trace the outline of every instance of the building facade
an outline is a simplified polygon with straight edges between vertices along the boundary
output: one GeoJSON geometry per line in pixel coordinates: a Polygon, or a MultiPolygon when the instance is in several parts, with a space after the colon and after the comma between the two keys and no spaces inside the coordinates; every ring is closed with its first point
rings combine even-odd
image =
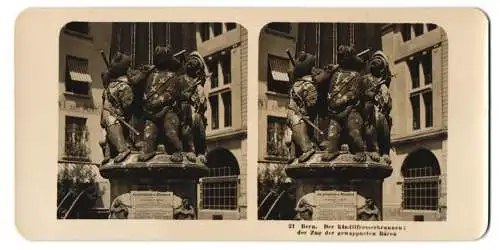
{"type": "Polygon", "coordinates": [[[210,170],[209,176],[201,179],[198,191],[199,201],[198,218],[203,219],[225,220],[232,219],[245,219],[247,211],[247,114],[247,66],[248,51],[247,32],[245,28],[235,23],[197,23],[195,33],[196,49],[204,58],[211,76],[205,87],[205,93],[208,99],[207,118],[207,165],[210,170]]]}
{"type": "MultiPolygon", "coordinates": [[[[98,184],[98,198],[91,211],[82,211],[72,215],[80,218],[93,217],[105,217],[109,206],[109,182],[99,175],[98,168],[103,158],[102,152],[99,143],[103,136],[100,124],[100,111],[102,100],[103,87],[100,74],[105,70],[106,66],[100,55],[100,49],[107,51],[110,47],[109,38],[111,34],[111,24],[99,24],[74,22],[66,25],[60,32],[59,49],[59,134],[59,148],[58,165],[60,177],[66,173],[80,169],[82,173],[87,173],[81,179],[93,178],[98,184]]],[[[67,187],[58,186],[58,198],[67,194],[67,187]]]]}
{"type": "Polygon", "coordinates": [[[287,48],[294,56],[297,44],[298,25],[290,23],[273,23],[266,26],[260,33],[259,46],[259,77],[258,75],[259,83],[258,103],[259,111],[259,139],[258,156],[259,164],[267,165],[267,167],[274,167],[288,161],[292,154],[292,149],[285,141],[287,126],[287,122],[286,117],[289,98],[290,83],[287,71],[292,66],[286,52],[287,48]]]}
{"type": "Polygon", "coordinates": [[[391,24],[383,26],[382,33],[382,46],[391,63],[392,73],[396,75],[390,86],[390,91],[393,101],[392,115],[393,119],[393,126],[391,132],[391,138],[393,150],[391,157],[394,171],[390,177],[385,180],[384,187],[384,220],[442,220],[446,219],[447,134],[447,117],[448,79],[447,75],[448,53],[448,43],[446,35],[443,29],[433,24],[391,24]]]}

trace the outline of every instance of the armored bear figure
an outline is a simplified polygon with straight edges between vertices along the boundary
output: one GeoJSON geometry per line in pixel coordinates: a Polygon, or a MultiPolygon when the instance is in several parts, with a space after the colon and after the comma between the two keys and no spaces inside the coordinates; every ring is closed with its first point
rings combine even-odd
{"type": "Polygon", "coordinates": [[[183,158],[182,152],[183,148],[180,136],[179,102],[181,99],[181,91],[183,86],[180,71],[182,65],[179,60],[173,56],[172,49],[168,46],[159,46],[155,48],[153,58],[153,67],[143,71],[137,75],[131,83],[137,87],[144,84],[144,88],[142,101],[145,124],[144,129],[142,151],[138,158],[141,161],[148,161],[156,155],[156,148],[159,143],[164,143],[167,153],[171,155],[170,159],[174,162],[181,162],[183,158]]]}
{"type": "Polygon", "coordinates": [[[120,122],[126,119],[128,109],[133,100],[133,92],[131,87],[129,86],[126,74],[131,62],[130,57],[121,53],[117,53],[112,60],[108,71],[102,74],[103,84],[105,87],[103,94],[103,107],[101,115],[101,127],[105,129],[106,139],[100,144],[103,148],[104,156],[103,164],[107,163],[114,156],[114,162],[118,163],[123,161],[130,153],[130,144],[125,138],[123,126],[120,122]]]}
{"type": "Polygon", "coordinates": [[[192,52],[187,56],[184,71],[184,81],[182,115],[182,127],[184,147],[186,152],[195,152],[201,162],[206,162],[206,146],[205,142],[206,138],[205,129],[207,121],[205,115],[207,107],[207,101],[204,90],[204,85],[208,74],[206,65],[201,55],[196,52],[192,52]]]}
{"type": "Polygon", "coordinates": [[[317,91],[312,76],[312,70],[315,64],[315,56],[301,51],[292,72],[293,78],[293,84],[290,90],[290,96],[287,115],[288,125],[292,131],[292,140],[296,149],[300,149],[301,154],[298,158],[298,162],[306,162],[315,152],[315,148],[310,136],[308,126],[304,120],[309,118],[312,109],[315,105],[317,100],[317,91]]]}
{"type": "Polygon", "coordinates": [[[355,51],[353,47],[341,45],[338,50],[338,56],[339,66],[332,75],[331,78],[327,99],[329,121],[326,149],[327,153],[322,156],[322,161],[332,161],[340,154],[339,149],[340,145],[346,143],[350,146],[350,150],[355,155],[354,160],[359,161],[366,161],[366,144],[363,138],[363,119],[360,112],[360,99],[361,77],[359,72],[363,65],[363,61],[355,55],[355,51]]]}

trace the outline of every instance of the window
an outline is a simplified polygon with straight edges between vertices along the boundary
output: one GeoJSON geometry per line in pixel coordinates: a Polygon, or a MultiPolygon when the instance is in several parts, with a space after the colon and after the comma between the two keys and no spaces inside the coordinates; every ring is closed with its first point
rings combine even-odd
{"type": "Polygon", "coordinates": [[[214,129],[218,129],[219,127],[219,118],[218,95],[212,95],[214,96],[210,96],[209,99],[211,110],[211,128],[214,129]]]}
{"type": "Polygon", "coordinates": [[[432,92],[430,91],[428,91],[422,94],[424,103],[425,111],[425,126],[426,128],[434,126],[433,125],[433,111],[432,92]]]}
{"type": "Polygon", "coordinates": [[[211,82],[210,87],[213,92],[210,100],[210,104],[212,107],[212,114],[211,128],[214,129],[232,127],[232,104],[230,88],[231,80],[231,52],[229,49],[207,57],[208,67],[211,72],[211,82]]]}
{"type": "Polygon", "coordinates": [[[403,41],[405,42],[414,38],[422,35],[426,32],[432,31],[433,30],[437,28],[437,25],[433,24],[402,24],[401,27],[401,33],[403,41]],[[423,28],[425,27],[426,29],[423,28]]]}
{"type": "Polygon", "coordinates": [[[428,32],[429,31],[431,31],[437,28],[437,25],[435,24],[426,24],[428,32]]]}
{"type": "Polygon", "coordinates": [[[413,28],[414,28],[415,37],[422,35],[424,33],[423,24],[414,24],[413,28]]]}
{"type": "Polygon", "coordinates": [[[225,23],[226,27],[227,32],[228,31],[232,30],[236,28],[236,23],[225,23]]]}
{"type": "Polygon", "coordinates": [[[211,88],[215,88],[219,87],[219,82],[222,82],[224,84],[230,84],[232,80],[231,75],[231,56],[230,51],[225,51],[220,54],[211,56],[206,60],[208,67],[211,74],[211,88]],[[222,78],[219,79],[219,73],[222,73],[222,78]]]}
{"type": "Polygon", "coordinates": [[[238,162],[234,156],[229,150],[222,148],[217,148],[207,153],[207,166],[209,170],[208,176],[201,179],[201,205],[202,209],[234,210],[238,209],[238,186],[239,166],[238,162]]]}
{"type": "Polygon", "coordinates": [[[211,127],[213,130],[221,128],[226,128],[232,126],[232,96],[230,91],[225,91],[221,93],[216,93],[209,97],[209,100],[211,108],[211,127]],[[222,106],[219,106],[219,95],[222,102],[222,106]],[[223,116],[219,117],[219,115],[220,114],[223,116]]]}
{"type": "Polygon", "coordinates": [[[408,64],[412,81],[411,85],[410,98],[411,107],[413,122],[412,126],[413,130],[418,130],[422,128],[429,128],[433,126],[433,104],[432,83],[433,79],[432,70],[432,51],[424,51],[421,55],[416,55],[406,63],[408,64]]]}
{"type": "Polygon", "coordinates": [[[412,126],[413,130],[418,130],[422,128],[422,127],[429,128],[433,126],[433,98],[432,91],[430,87],[428,87],[421,91],[414,93],[410,94],[410,98],[412,113],[412,118],[413,124],[412,126]],[[421,111],[423,108],[423,114],[421,111]]]}
{"type": "Polygon", "coordinates": [[[291,27],[290,23],[285,23],[275,22],[267,25],[267,28],[272,30],[284,33],[290,33],[291,29],[291,27]]]}
{"type": "Polygon", "coordinates": [[[218,61],[216,60],[208,60],[208,67],[211,74],[211,78],[210,76],[211,82],[211,88],[217,88],[218,86],[218,61]]]}
{"type": "Polygon", "coordinates": [[[199,26],[199,31],[201,38],[202,41],[205,41],[209,39],[210,37],[210,24],[208,23],[200,23],[199,26]]]}
{"type": "Polygon", "coordinates": [[[225,166],[221,167],[209,168],[209,178],[204,178],[202,187],[203,198],[203,202],[202,207],[205,209],[212,209],[233,210],[237,208],[237,191],[238,179],[237,175],[233,174],[230,166],[225,166]]]}
{"type": "Polygon", "coordinates": [[[232,124],[232,119],[231,96],[231,92],[225,92],[221,94],[223,102],[224,110],[224,127],[230,127],[232,124]]]}
{"type": "Polygon", "coordinates": [[[410,97],[412,110],[413,124],[413,130],[417,130],[420,129],[420,100],[419,95],[414,95],[410,97]]]}
{"type": "Polygon", "coordinates": [[[89,23],[85,22],[71,22],[67,24],[66,25],[66,29],[70,30],[71,31],[87,35],[89,34],[89,23]]]}
{"type": "Polygon", "coordinates": [[[289,63],[288,59],[277,57],[272,55],[268,55],[268,91],[270,91],[284,94],[288,94],[291,86],[289,81],[288,70],[289,63]]]}
{"type": "Polygon", "coordinates": [[[440,171],[439,164],[433,153],[425,149],[419,149],[409,154],[403,163],[402,169],[403,181],[403,209],[414,210],[438,210],[439,206],[440,186],[440,171]]]}
{"type": "Polygon", "coordinates": [[[422,167],[408,170],[407,177],[405,177],[404,186],[404,209],[419,210],[438,210],[438,204],[439,176],[435,176],[431,174],[432,168],[430,167],[422,167]]]}
{"type": "Polygon", "coordinates": [[[432,54],[429,52],[426,53],[426,54],[421,57],[421,61],[423,69],[425,84],[426,85],[431,84],[432,82],[432,54]]]}
{"type": "Polygon", "coordinates": [[[223,75],[223,80],[224,84],[232,83],[231,82],[231,54],[226,52],[226,54],[222,55],[220,59],[221,66],[223,75]]]}
{"type": "Polygon", "coordinates": [[[267,155],[270,156],[280,157],[287,158],[291,155],[291,151],[290,146],[285,143],[285,140],[288,127],[286,118],[277,117],[269,116],[267,119],[267,155]]]}
{"type": "Polygon", "coordinates": [[[407,42],[405,41],[411,40],[411,36],[412,32],[411,25],[409,24],[402,24],[401,27],[401,33],[403,41],[407,42]]]}
{"type": "Polygon", "coordinates": [[[419,88],[420,86],[420,79],[419,64],[419,60],[416,58],[412,59],[414,60],[409,60],[407,63],[409,68],[411,79],[412,85],[412,89],[419,88]]]}
{"type": "Polygon", "coordinates": [[[416,37],[422,35],[424,32],[424,28],[423,26],[425,25],[421,24],[415,24],[413,25],[415,36],[416,37]]]}
{"type": "Polygon", "coordinates": [[[213,23],[212,26],[213,24],[213,29],[214,37],[218,36],[222,34],[222,23],[213,23]]]}
{"type": "Polygon", "coordinates": [[[88,60],[86,59],[76,57],[67,55],[66,60],[66,71],[65,84],[66,92],[68,93],[87,96],[89,95],[89,84],[93,81],[88,71],[88,60]]]}
{"type": "Polygon", "coordinates": [[[75,117],[67,116],[65,122],[65,158],[69,158],[73,160],[88,161],[90,150],[88,146],[89,134],[86,124],[86,118],[75,117]]]}

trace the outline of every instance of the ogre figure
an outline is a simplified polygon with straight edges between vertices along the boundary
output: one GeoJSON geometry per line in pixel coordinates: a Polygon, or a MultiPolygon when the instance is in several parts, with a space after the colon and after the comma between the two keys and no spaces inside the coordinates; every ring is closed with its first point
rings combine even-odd
{"type": "Polygon", "coordinates": [[[369,62],[369,73],[363,76],[362,91],[363,116],[365,124],[365,137],[369,154],[372,159],[378,161],[381,154],[385,161],[389,161],[390,125],[390,110],[392,106],[391,99],[388,91],[388,87],[391,79],[391,75],[388,66],[388,60],[382,52],[376,51],[369,62]]]}
{"type": "Polygon", "coordinates": [[[380,69],[380,78],[381,80],[375,96],[375,107],[376,127],[377,139],[380,153],[382,157],[388,164],[391,162],[389,157],[390,149],[390,133],[392,125],[392,119],[390,115],[392,107],[392,99],[390,95],[389,88],[393,76],[391,73],[389,66],[389,60],[381,51],[377,51],[372,57],[376,68],[376,64],[383,64],[377,67],[380,69]]]}
{"type": "Polygon", "coordinates": [[[174,219],[179,220],[194,220],[196,217],[195,209],[188,198],[184,198],[183,200],[182,198],[182,205],[174,209],[174,216],[173,214],[174,219]]]}
{"type": "Polygon", "coordinates": [[[300,162],[306,162],[315,152],[315,148],[309,134],[309,129],[305,120],[309,118],[311,109],[313,108],[317,100],[317,91],[312,78],[312,72],[315,62],[315,57],[312,55],[301,51],[292,72],[294,81],[291,89],[287,115],[288,124],[292,131],[292,140],[296,149],[299,149],[301,153],[297,160],[300,162]]]}
{"type": "Polygon", "coordinates": [[[339,63],[338,69],[332,74],[327,99],[329,122],[326,146],[327,153],[322,156],[322,161],[330,161],[335,159],[339,154],[339,148],[341,144],[347,143],[353,154],[355,154],[354,160],[359,161],[366,161],[366,144],[363,138],[363,118],[360,113],[360,93],[361,77],[359,71],[363,65],[363,61],[355,55],[355,51],[353,47],[340,45],[337,56],[339,63]]]}
{"type": "Polygon", "coordinates": [[[117,53],[112,60],[108,71],[102,74],[103,84],[105,87],[103,94],[103,109],[101,115],[101,127],[103,127],[106,133],[105,141],[100,143],[103,148],[104,156],[103,164],[107,163],[113,157],[115,162],[122,162],[130,153],[130,146],[125,136],[122,122],[126,120],[127,110],[134,99],[132,89],[129,85],[126,74],[131,62],[130,57],[121,53],[117,53]]]}
{"type": "MultiPolygon", "coordinates": [[[[167,153],[171,155],[170,159],[174,162],[181,162],[183,158],[182,152],[183,148],[181,139],[179,135],[180,131],[180,121],[179,116],[180,110],[179,103],[183,86],[181,75],[179,72],[182,65],[179,60],[173,56],[172,49],[168,46],[157,46],[154,51],[153,60],[154,68],[152,67],[150,71],[145,74],[139,75],[136,80],[130,82],[136,86],[144,84],[144,88],[142,101],[144,118],[145,122],[144,129],[142,151],[139,157],[139,161],[146,161],[152,158],[156,155],[156,148],[159,143],[164,144],[166,149],[167,153]]],[[[191,160],[196,157],[190,157],[191,160]]]]}
{"type": "Polygon", "coordinates": [[[206,120],[205,114],[207,107],[207,100],[204,91],[204,85],[206,81],[207,73],[207,67],[201,55],[196,52],[192,52],[187,56],[184,71],[184,82],[181,120],[182,120],[182,133],[184,147],[186,152],[195,152],[197,156],[202,162],[206,162],[206,146],[205,142],[206,138],[205,129],[207,121],[206,120]]]}

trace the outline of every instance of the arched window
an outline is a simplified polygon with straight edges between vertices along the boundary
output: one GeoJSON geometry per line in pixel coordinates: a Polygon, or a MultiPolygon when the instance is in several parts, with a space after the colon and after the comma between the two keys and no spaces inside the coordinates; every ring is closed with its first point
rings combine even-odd
{"type": "Polygon", "coordinates": [[[440,186],[440,177],[441,173],[439,163],[433,153],[426,149],[418,149],[409,154],[403,163],[401,171],[404,179],[403,184],[403,209],[412,210],[438,210],[439,206],[440,186]]]}
{"type": "Polygon", "coordinates": [[[209,152],[207,156],[207,166],[209,169],[209,176],[201,179],[201,205],[202,209],[232,210],[236,210],[238,206],[238,187],[239,165],[236,158],[234,156],[229,150],[222,148],[218,148],[209,152]]]}

